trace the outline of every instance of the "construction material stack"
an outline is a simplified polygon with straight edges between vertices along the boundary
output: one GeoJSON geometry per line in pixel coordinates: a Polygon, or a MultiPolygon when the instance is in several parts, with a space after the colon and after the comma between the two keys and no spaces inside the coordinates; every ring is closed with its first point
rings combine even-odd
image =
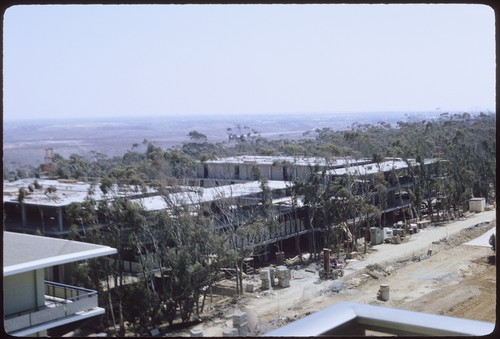
{"type": "Polygon", "coordinates": [[[244,336],[248,334],[249,332],[248,322],[247,317],[247,313],[245,312],[240,312],[242,311],[234,313],[232,318],[233,322],[233,328],[237,329],[238,331],[238,335],[240,336],[244,336]]]}
{"type": "Polygon", "coordinates": [[[261,290],[267,290],[271,288],[271,277],[270,270],[268,269],[264,269],[260,270],[259,274],[261,282],[261,290]]]}
{"type": "Polygon", "coordinates": [[[278,266],[276,269],[276,274],[278,278],[278,284],[279,286],[284,288],[286,287],[290,287],[291,273],[289,269],[285,266],[278,266]]]}

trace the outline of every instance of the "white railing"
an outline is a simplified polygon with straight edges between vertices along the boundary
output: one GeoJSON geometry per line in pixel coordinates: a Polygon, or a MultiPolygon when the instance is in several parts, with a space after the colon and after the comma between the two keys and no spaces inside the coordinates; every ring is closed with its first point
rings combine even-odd
{"type": "Polygon", "coordinates": [[[294,336],[366,336],[372,331],[388,335],[407,336],[483,336],[492,334],[495,328],[495,323],[485,322],[451,317],[371,305],[346,302],[341,302],[332,306],[295,321],[264,335],[269,336],[289,337],[294,336]]]}
{"type": "Polygon", "coordinates": [[[10,315],[4,319],[4,326],[7,333],[9,333],[34,326],[68,317],[80,312],[94,309],[98,307],[97,292],[92,290],[77,287],[58,283],[45,281],[45,305],[41,307],[21,313],[10,315]]]}

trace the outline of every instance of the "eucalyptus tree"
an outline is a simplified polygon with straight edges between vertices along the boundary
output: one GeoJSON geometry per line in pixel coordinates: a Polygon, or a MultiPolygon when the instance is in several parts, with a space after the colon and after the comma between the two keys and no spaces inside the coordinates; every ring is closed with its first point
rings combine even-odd
{"type": "MultiPolygon", "coordinates": [[[[189,321],[194,314],[197,318],[202,311],[207,295],[211,290],[212,285],[220,278],[220,269],[229,263],[223,236],[216,231],[200,200],[201,196],[184,192],[170,192],[166,187],[160,189],[162,198],[165,204],[160,210],[148,212],[146,216],[147,222],[139,229],[140,233],[132,234],[132,241],[137,252],[141,270],[141,284],[144,288],[133,293],[143,293],[149,301],[149,309],[143,312],[149,316],[137,319],[138,324],[148,323],[148,319],[156,319],[172,324],[179,316],[183,322],[189,321]]],[[[151,326],[158,325],[149,320],[151,326]]],[[[138,318],[137,311],[134,316],[138,318]]]]}
{"type": "Polygon", "coordinates": [[[323,235],[323,241],[324,247],[329,247],[339,242],[341,236],[340,231],[336,225],[338,221],[337,216],[338,199],[342,199],[338,196],[340,188],[337,181],[333,180],[328,180],[328,183],[325,188],[320,197],[322,207],[317,211],[316,220],[318,227],[321,228],[323,235]]]}
{"type": "Polygon", "coordinates": [[[131,198],[131,194],[144,191],[145,187],[132,167],[125,168],[117,167],[110,171],[108,175],[101,180],[99,187],[102,193],[103,199],[95,201],[91,194],[94,189],[89,189],[89,196],[82,203],[72,204],[66,209],[66,216],[74,225],[82,226],[84,234],[82,240],[105,245],[116,248],[118,253],[110,260],[91,261],[87,271],[82,271],[79,278],[83,278],[87,274],[97,288],[106,291],[105,295],[109,299],[105,302],[109,307],[109,317],[113,326],[119,325],[115,335],[124,336],[126,330],[125,321],[126,294],[128,289],[124,267],[130,252],[134,252],[130,239],[131,235],[138,234],[145,226],[146,221],[142,207],[131,198]],[[104,268],[105,274],[98,270],[104,268]],[[103,282],[106,286],[101,286],[103,282]]]}
{"type": "Polygon", "coordinates": [[[215,159],[221,151],[221,149],[219,145],[208,142],[208,137],[204,134],[194,130],[189,132],[190,141],[182,143],[182,146],[180,150],[190,157],[194,160],[207,161],[205,160],[215,159]]]}
{"type": "Polygon", "coordinates": [[[234,228],[231,230],[226,230],[225,235],[228,242],[228,254],[234,259],[236,270],[236,288],[237,294],[243,294],[243,276],[245,260],[250,257],[258,256],[262,254],[263,247],[261,246],[268,235],[273,235],[276,228],[275,224],[269,221],[270,219],[259,214],[259,209],[255,208],[250,217],[248,210],[239,212],[235,211],[231,212],[232,218],[230,222],[234,228]],[[236,215],[241,213],[241,217],[236,215]]]}
{"type": "Polygon", "coordinates": [[[446,157],[450,163],[450,174],[456,184],[456,204],[466,208],[468,198],[475,196],[483,196],[489,201],[493,201],[496,194],[496,121],[495,115],[488,115],[482,114],[472,120],[471,115],[465,114],[453,116],[442,124],[447,126],[447,141],[445,144],[445,149],[446,157]]]}
{"type": "Polygon", "coordinates": [[[258,131],[247,126],[241,126],[240,124],[236,124],[234,128],[230,127],[226,128],[228,138],[228,142],[227,144],[232,151],[233,154],[246,154],[255,153],[257,149],[261,147],[261,143],[266,139],[263,139],[258,131]]]}
{"type": "Polygon", "coordinates": [[[258,256],[262,254],[263,246],[269,239],[273,239],[278,226],[271,202],[272,197],[270,189],[266,180],[261,179],[260,183],[261,191],[259,201],[255,203],[248,204],[244,204],[241,199],[234,196],[231,187],[228,187],[229,193],[221,193],[221,198],[212,202],[210,219],[215,228],[219,231],[225,242],[228,258],[233,261],[236,274],[236,288],[237,294],[243,294],[243,275],[245,259],[249,257],[258,256]]]}
{"type": "Polygon", "coordinates": [[[195,130],[193,130],[189,132],[188,135],[191,139],[192,141],[199,142],[206,142],[207,140],[207,136],[204,134],[195,130]]]}
{"type": "Polygon", "coordinates": [[[176,149],[172,149],[165,153],[164,157],[168,166],[170,176],[178,179],[193,178],[196,168],[196,164],[193,158],[188,154],[181,150],[176,149]]]}
{"type": "MultiPolygon", "coordinates": [[[[368,226],[375,220],[379,219],[381,214],[379,209],[373,204],[371,197],[373,193],[371,189],[371,183],[368,177],[356,170],[350,170],[344,174],[335,178],[330,182],[331,191],[332,213],[333,219],[338,226],[342,225],[339,236],[347,236],[346,240],[351,240],[351,245],[348,241],[346,251],[353,250],[357,250],[357,241],[360,234],[361,227],[364,226],[367,232],[368,226]]],[[[363,236],[366,236],[366,232],[363,236]]]]}
{"type": "MultiPolygon", "coordinates": [[[[371,192],[375,194],[375,205],[382,211],[386,210],[388,205],[388,199],[389,195],[388,184],[386,180],[383,172],[378,172],[373,175],[372,181],[373,179],[373,192],[371,192]]],[[[384,217],[384,220],[379,220],[379,225],[385,225],[386,221],[384,217]]],[[[385,213],[382,214],[385,218],[385,213]]]]}
{"type": "Polygon", "coordinates": [[[324,204],[323,200],[326,180],[326,171],[325,169],[320,172],[319,165],[309,166],[309,173],[306,180],[295,178],[293,188],[296,192],[295,194],[303,197],[303,203],[306,209],[307,220],[306,227],[310,227],[310,244],[312,245],[313,257],[315,260],[318,254],[316,240],[316,228],[318,223],[317,216],[318,212],[322,210],[324,204]]]}
{"type": "Polygon", "coordinates": [[[303,155],[308,153],[307,148],[300,144],[289,140],[286,140],[279,144],[277,150],[278,150],[284,154],[291,155],[289,156],[303,155]]]}
{"type": "MultiPolygon", "coordinates": [[[[473,196],[483,196],[491,202],[496,190],[496,150],[495,139],[496,131],[495,127],[496,121],[495,115],[487,115],[483,114],[473,117],[467,113],[453,115],[443,114],[439,119],[432,121],[425,121],[420,124],[415,123],[406,125],[402,134],[407,136],[408,140],[413,140],[414,147],[413,152],[416,156],[418,163],[422,162],[424,157],[438,157],[446,161],[439,161],[439,165],[433,165],[434,169],[441,171],[428,176],[426,180],[418,180],[420,184],[416,186],[417,191],[425,191],[428,196],[432,193],[438,200],[439,213],[443,207],[444,211],[455,213],[462,209],[467,209],[467,200],[473,196]],[[429,191],[430,186],[434,187],[429,191]]],[[[426,204],[429,205],[429,199],[424,199],[426,204]]],[[[426,179],[425,174],[418,179],[426,179]]]]}
{"type": "MultiPolygon", "coordinates": [[[[112,299],[112,287],[110,281],[114,275],[116,258],[111,258],[105,257],[103,258],[91,259],[78,266],[74,271],[72,275],[73,280],[84,284],[99,292],[98,296],[102,305],[107,305],[105,316],[106,321],[101,324],[101,331],[107,330],[107,323],[111,324],[115,330],[115,336],[125,332],[124,323],[119,331],[116,327],[117,323],[115,317],[114,303],[112,299]]],[[[109,237],[104,237],[103,226],[100,222],[99,216],[103,211],[103,205],[107,210],[108,204],[103,201],[97,201],[88,196],[82,203],[71,203],[65,210],[66,217],[71,224],[70,239],[72,239],[94,243],[115,246],[109,237]],[[83,236],[78,229],[79,225],[83,231],[83,236]]]]}
{"type": "Polygon", "coordinates": [[[107,222],[105,226],[100,227],[100,234],[101,242],[117,249],[118,253],[110,268],[112,277],[114,282],[113,289],[117,298],[119,321],[120,329],[118,335],[125,335],[124,310],[126,284],[124,267],[127,254],[130,250],[130,243],[129,238],[132,233],[139,229],[144,225],[145,219],[140,206],[132,200],[125,197],[126,198],[115,198],[108,204],[100,205],[99,213],[102,213],[105,217],[107,222]]]}

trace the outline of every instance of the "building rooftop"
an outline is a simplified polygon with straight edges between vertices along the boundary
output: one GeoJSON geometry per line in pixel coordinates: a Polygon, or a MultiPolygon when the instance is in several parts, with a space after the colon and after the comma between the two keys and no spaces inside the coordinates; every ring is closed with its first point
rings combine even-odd
{"type": "MultiPolygon", "coordinates": [[[[326,173],[330,175],[351,175],[358,176],[369,175],[374,174],[378,172],[388,172],[388,171],[406,168],[408,167],[408,163],[404,160],[397,158],[392,159],[384,161],[377,164],[377,163],[372,162],[368,164],[359,165],[328,170],[326,173]]],[[[426,165],[437,161],[437,159],[425,159],[424,162],[426,165]]],[[[409,164],[412,166],[418,165],[414,159],[408,159],[409,164]]]]}
{"type": "MultiPolygon", "coordinates": [[[[40,189],[36,189],[32,192],[28,191],[28,186],[33,186],[35,179],[30,178],[31,179],[23,179],[10,182],[4,182],[3,186],[4,192],[4,202],[9,201],[17,201],[19,192],[19,189],[23,188],[27,190],[27,194],[24,200],[24,204],[31,204],[53,206],[64,206],[74,202],[82,202],[87,196],[91,185],[86,183],[79,182],[75,180],[64,180],[36,179],[36,181],[43,187],[40,189]],[[53,186],[57,190],[53,193],[47,193],[47,188],[53,186]]],[[[102,199],[100,188],[97,188],[92,196],[96,200],[102,199]]]]}
{"type": "MultiPolygon", "coordinates": [[[[250,181],[252,182],[241,183],[230,185],[207,188],[197,187],[190,191],[169,194],[169,198],[171,203],[167,204],[164,197],[160,196],[156,196],[141,198],[140,200],[146,211],[154,211],[168,208],[172,204],[177,205],[181,205],[185,204],[190,205],[204,203],[224,199],[241,197],[261,193],[262,191],[261,183],[258,181],[250,181]]],[[[285,181],[268,181],[267,184],[271,190],[284,189],[291,187],[292,183],[285,181]]]]}
{"type": "MultiPolygon", "coordinates": [[[[23,203],[27,204],[58,207],[56,206],[65,206],[74,203],[82,203],[88,196],[96,200],[101,200],[105,198],[99,188],[94,189],[92,194],[88,195],[91,186],[90,184],[74,181],[65,181],[37,179],[38,183],[44,188],[32,191],[25,198],[23,203]],[[56,192],[48,194],[44,193],[49,186],[56,186],[56,192]]],[[[208,188],[199,187],[179,186],[183,191],[176,193],[169,193],[169,199],[171,203],[178,205],[186,204],[190,205],[208,202],[228,198],[235,198],[257,194],[262,192],[261,183],[258,181],[247,182],[208,188]]],[[[128,195],[136,200],[141,202],[146,211],[153,211],[168,208],[170,204],[167,204],[164,197],[160,195],[149,196],[140,198],[142,192],[134,192],[131,190],[127,192],[119,192],[118,196],[123,196],[128,195]]],[[[18,194],[20,188],[26,188],[34,183],[34,179],[25,179],[4,183],[4,202],[8,201],[17,202],[18,194]]],[[[282,181],[275,181],[269,180],[267,184],[271,190],[284,189],[292,186],[292,182],[282,181]]],[[[149,193],[154,192],[150,188],[149,193]]]]}
{"type": "Polygon", "coordinates": [[[75,241],[32,235],[3,231],[3,275],[7,276],[66,263],[115,254],[117,250],[107,246],[93,244],[75,241]]]}
{"type": "MultiPolygon", "coordinates": [[[[56,207],[61,206],[65,206],[77,202],[81,203],[88,197],[97,200],[102,200],[106,198],[98,186],[92,187],[92,184],[80,182],[76,180],[52,179],[38,179],[30,178],[28,179],[23,179],[10,182],[4,182],[3,187],[4,192],[3,195],[4,202],[17,202],[18,199],[19,189],[23,188],[28,192],[23,201],[26,205],[39,205],[56,207]],[[37,189],[33,187],[35,179],[42,188],[37,189]],[[54,192],[50,193],[46,191],[51,186],[55,188],[54,192]],[[33,191],[28,190],[30,185],[33,191]]],[[[131,196],[143,193],[134,191],[134,187],[129,187],[128,191],[122,187],[115,186],[111,195],[114,198],[124,196],[131,196]]],[[[153,192],[150,188],[148,192],[153,192]]]]}
{"type": "Polygon", "coordinates": [[[287,156],[263,156],[244,155],[240,156],[230,157],[206,161],[207,163],[248,164],[253,164],[270,165],[281,162],[285,162],[296,165],[305,166],[312,166],[316,165],[325,166],[344,166],[347,164],[351,164],[369,161],[369,159],[359,159],[339,157],[333,158],[327,161],[324,157],[287,156]]]}
{"type": "MultiPolygon", "coordinates": [[[[17,180],[12,182],[4,182],[3,188],[4,192],[3,196],[4,202],[12,202],[17,203],[20,188],[24,188],[27,192],[22,203],[29,205],[59,207],[68,205],[72,203],[82,203],[87,197],[97,201],[107,198],[98,186],[73,180],[36,179],[35,178],[17,180]],[[34,185],[35,179],[42,188],[36,189],[34,185]],[[54,187],[53,192],[48,192],[48,187],[54,187]]],[[[230,197],[238,197],[260,193],[261,187],[258,181],[248,182],[210,188],[194,187],[185,187],[183,192],[169,194],[171,201],[178,204],[194,204],[212,201],[230,197]]],[[[408,168],[408,163],[399,158],[383,161],[378,164],[371,162],[367,164],[368,159],[361,159],[337,158],[331,161],[326,165],[337,167],[326,172],[330,175],[338,176],[347,174],[357,176],[370,175],[380,171],[385,172],[396,169],[408,168]]],[[[209,161],[213,163],[238,163],[272,164],[282,161],[288,162],[298,165],[325,165],[325,158],[303,157],[248,156],[248,155],[209,161]]],[[[140,198],[147,210],[158,210],[167,207],[164,198],[159,195],[146,198],[140,198]]],[[[132,198],[141,196],[143,192],[135,191],[133,187],[115,187],[109,197],[114,198],[128,196],[132,198]]],[[[268,185],[272,190],[286,188],[292,186],[291,182],[275,181],[269,180],[268,185]]],[[[438,160],[436,159],[425,159],[425,164],[429,164],[438,160]]],[[[149,187],[147,194],[154,195],[155,191],[149,187]]],[[[409,159],[411,165],[417,164],[414,159],[409,159]]]]}

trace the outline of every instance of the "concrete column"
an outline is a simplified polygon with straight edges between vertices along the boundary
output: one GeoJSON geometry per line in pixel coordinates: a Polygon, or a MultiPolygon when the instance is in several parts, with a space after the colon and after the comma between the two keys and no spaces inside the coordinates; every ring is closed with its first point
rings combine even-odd
{"type": "Polygon", "coordinates": [[[21,208],[22,222],[22,226],[25,227],[26,225],[26,208],[24,203],[21,203],[21,208]]]}
{"type": "Polygon", "coordinates": [[[63,229],[63,211],[61,206],[60,206],[58,208],[57,206],[57,211],[58,221],[59,229],[62,233],[63,229]]]}
{"type": "Polygon", "coordinates": [[[284,252],[280,251],[278,252],[276,252],[276,265],[283,265],[284,263],[284,252]]]}
{"type": "Polygon", "coordinates": [[[325,248],[323,250],[323,256],[324,270],[326,273],[330,272],[330,249],[326,248],[325,248]]]}

